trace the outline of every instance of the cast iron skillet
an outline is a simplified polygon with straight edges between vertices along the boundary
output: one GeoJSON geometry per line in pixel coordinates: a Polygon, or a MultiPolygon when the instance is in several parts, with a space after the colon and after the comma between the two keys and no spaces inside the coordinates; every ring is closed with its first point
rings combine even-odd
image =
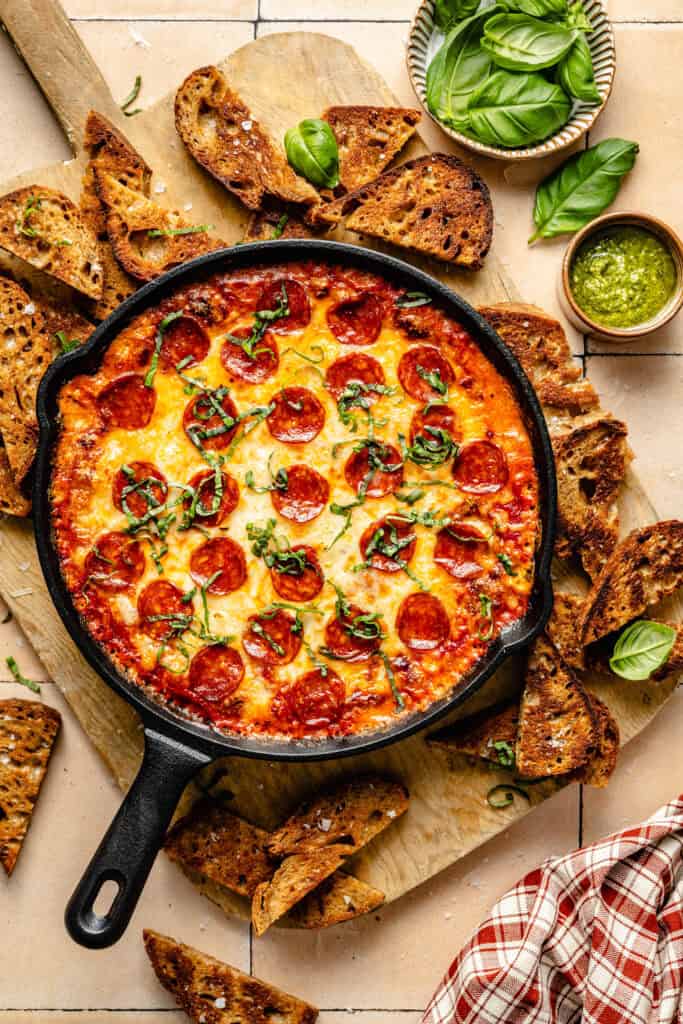
{"type": "Polygon", "coordinates": [[[145,753],[139,773],[77,887],[66,909],[66,927],[75,941],[89,948],[102,948],[117,942],[129,922],[183,788],[196,771],[219,756],[233,755],[283,761],[322,760],[364,753],[404,738],[425,727],[470,697],[511,653],[529,643],[545,623],[552,607],[549,567],[552,553],[556,503],[556,490],[552,450],[543,416],[532,388],[518,364],[489,325],[457,295],[426,274],[394,258],[354,246],[315,240],[281,240],[241,246],[208,254],[178,268],[138,290],[95,330],[87,345],[57,360],[48,370],[40,386],[37,403],[40,431],[33,499],[37,546],[46,583],[55,606],[78,649],[106,683],[138,712],[144,729],[145,753]],[[181,285],[202,280],[219,271],[305,259],[324,260],[372,271],[407,288],[428,293],[471,332],[489,359],[514,389],[532,438],[540,495],[542,534],[536,556],[535,583],[527,614],[501,636],[454,693],[421,712],[399,718],[394,726],[371,733],[312,741],[223,735],[152,700],[140,688],[120,674],[80,621],[62,576],[51,529],[50,488],[53,454],[59,431],[57,403],[60,387],[77,375],[94,371],[111,341],[137,315],[174,292],[181,285]],[[119,888],[107,913],[99,916],[93,908],[97,896],[105,881],[114,881],[119,888]]]}

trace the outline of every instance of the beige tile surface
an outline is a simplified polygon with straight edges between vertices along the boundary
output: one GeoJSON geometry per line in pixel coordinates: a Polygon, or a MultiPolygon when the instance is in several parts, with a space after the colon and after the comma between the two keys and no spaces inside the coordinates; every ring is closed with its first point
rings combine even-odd
{"type": "Polygon", "coordinates": [[[612,19],[620,21],[653,22],[683,22],[683,7],[679,0],[626,0],[608,0],[608,10],[612,19]]]}
{"type": "Polygon", "coordinates": [[[260,0],[260,17],[264,20],[274,19],[288,21],[297,19],[332,22],[350,20],[384,22],[411,20],[417,8],[416,0],[375,0],[370,4],[361,0],[260,0]]]}
{"type": "Polygon", "coordinates": [[[257,18],[258,0],[64,0],[64,7],[71,18],[106,19],[126,19],[133,17],[154,20],[179,20],[216,21],[236,19],[251,20],[257,18]]]}

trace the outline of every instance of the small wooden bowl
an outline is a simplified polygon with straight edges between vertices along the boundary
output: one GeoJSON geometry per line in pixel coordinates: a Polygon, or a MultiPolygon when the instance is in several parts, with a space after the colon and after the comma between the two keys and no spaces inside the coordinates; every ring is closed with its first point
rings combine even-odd
{"type": "Polygon", "coordinates": [[[566,249],[561,268],[558,292],[561,306],[569,321],[580,331],[609,342],[622,343],[650,334],[668,324],[677,314],[683,305],[683,243],[676,233],[666,224],[653,216],[640,212],[617,212],[601,216],[593,220],[574,236],[566,249]],[[630,328],[616,328],[595,322],[578,306],[571,291],[570,272],[573,261],[580,247],[586,240],[611,226],[630,225],[648,230],[663,242],[670,252],[675,264],[677,277],[675,288],[668,302],[653,318],[630,328]]]}

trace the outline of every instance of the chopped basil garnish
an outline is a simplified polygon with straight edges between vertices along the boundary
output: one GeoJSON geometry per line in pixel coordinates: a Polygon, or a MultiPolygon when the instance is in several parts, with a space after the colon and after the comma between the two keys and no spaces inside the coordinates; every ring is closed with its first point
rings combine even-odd
{"type": "Polygon", "coordinates": [[[501,563],[507,575],[513,577],[517,575],[516,571],[513,569],[511,561],[508,555],[504,553],[497,554],[497,560],[501,563]]]}
{"type": "Polygon", "coordinates": [[[298,577],[302,576],[309,564],[305,550],[292,550],[289,540],[284,537],[276,537],[274,533],[276,523],[275,519],[268,519],[264,528],[254,523],[247,523],[246,527],[247,535],[252,544],[251,551],[257,557],[262,558],[268,568],[273,568],[277,573],[298,577]]]}
{"type": "Polygon", "coordinates": [[[125,116],[130,117],[140,113],[142,108],[129,109],[138,97],[142,86],[142,77],[137,74],[134,81],[134,85],[127,97],[125,98],[120,107],[125,116]]]}
{"type": "Polygon", "coordinates": [[[396,704],[396,709],[400,711],[404,709],[405,703],[397,683],[393,669],[391,665],[390,659],[386,652],[380,649],[378,653],[383,662],[392,693],[396,704]]]}
{"type": "Polygon", "coordinates": [[[487,793],[486,799],[490,807],[498,810],[507,808],[513,804],[514,800],[514,795],[518,795],[530,803],[531,801],[527,792],[515,785],[501,784],[495,786],[487,793]]]}
{"type": "Polygon", "coordinates": [[[26,687],[32,691],[39,694],[41,693],[41,687],[35,682],[23,676],[19,669],[17,662],[13,656],[6,657],[7,666],[12,674],[14,681],[19,684],[26,687]]]}
{"type": "Polygon", "coordinates": [[[496,754],[498,763],[503,767],[508,768],[513,768],[515,764],[515,753],[513,747],[506,741],[501,740],[493,742],[492,747],[496,754]]]}
{"type": "Polygon", "coordinates": [[[407,309],[420,307],[426,305],[431,304],[432,300],[428,295],[420,291],[408,291],[396,298],[395,305],[399,308],[407,309]]]}
{"type": "Polygon", "coordinates": [[[281,237],[286,226],[288,222],[289,218],[288,214],[284,213],[279,219],[277,224],[273,230],[271,236],[271,240],[277,239],[281,237]]]}
{"type": "Polygon", "coordinates": [[[247,487],[256,493],[264,493],[272,491],[277,491],[286,492],[288,487],[288,474],[286,468],[282,467],[278,469],[276,473],[273,472],[271,463],[275,452],[271,452],[267,462],[267,466],[270,478],[270,483],[266,485],[256,485],[253,473],[250,469],[245,475],[245,482],[247,487]]]}
{"type": "Polygon", "coordinates": [[[157,370],[160,353],[164,338],[165,333],[171,323],[183,315],[182,311],[178,310],[171,313],[162,319],[158,326],[155,341],[155,347],[149,369],[145,377],[144,383],[147,388],[152,388],[157,370]]]}
{"type": "Polygon", "coordinates": [[[270,635],[256,619],[250,625],[251,632],[263,639],[275,652],[278,656],[285,657],[285,649],[272,637],[270,635]]]}
{"type": "Polygon", "coordinates": [[[290,315],[288,299],[285,285],[283,282],[276,307],[272,310],[263,310],[255,312],[251,333],[247,338],[241,338],[229,332],[226,336],[226,340],[242,349],[248,358],[255,359],[260,352],[270,350],[257,348],[270,324],[277,320],[290,315]]]}
{"type": "Polygon", "coordinates": [[[26,237],[31,238],[39,237],[38,231],[29,225],[29,220],[34,213],[41,208],[42,197],[30,195],[26,201],[19,220],[16,226],[18,232],[26,237]]]}
{"type": "Polygon", "coordinates": [[[54,336],[60,346],[61,354],[65,354],[77,348],[80,344],[80,340],[76,338],[72,339],[68,339],[64,330],[55,332],[54,336]]]}
{"type": "Polygon", "coordinates": [[[359,381],[350,381],[336,402],[340,421],[354,432],[357,428],[357,421],[351,414],[350,409],[357,408],[363,410],[367,415],[372,427],[379,425],[372,418],[370,409],[371,403],[370,395],[381,395],[390,396],[395,394],[396,388],[374,383],[366,383],[359,381]]]}
{"type": "Polygon", "coordinates": [[[412,506],[425,497],[425,491],[421,489],[417,488],[403,494],[396,491],[394,496],[397,500],[406,504],[412,506]]]}
{"type": "Polygon", "coordinates": [[[490,597],[484,594],[479,594],[480,606],[480,612],[483,621],[488,623],[486,629],[480,628],[478,635],[481,640],[486,640],[490,639],[493,633],[494,624],[493,617],[493,603],[490,597]]]}
{"type": "Polygon", "coordinates": [[[147,233],[148,238],[170,237],[192,235],[192,234],[203,233],[213,230],[214,225],[204,224],[178,228],[160,229],[150,229],[147,233]]]}
{"type": "Polygon", "coordinates": [[[459,446],[447,431],[430,425],[425,425],[422,432],[417,434],[411,446],[406,446],[404,438],[400,435],[404,459],[421,466],[438,466],[457,456],[459,451],[459,446]]]}
{"type": "Polygon", "coordinates": [[[430,371],[418,363],[416,369],[418,374],[423,380],[429,384],[432,389],[445,398],[448,396],[448,385],[442,379],[439,370],[434,370],[430,371]]]}

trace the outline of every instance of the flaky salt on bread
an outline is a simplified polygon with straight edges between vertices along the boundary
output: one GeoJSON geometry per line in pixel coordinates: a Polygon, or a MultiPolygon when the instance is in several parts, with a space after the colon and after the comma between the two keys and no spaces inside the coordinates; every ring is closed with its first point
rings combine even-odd
{"type": "Polygon", "coordinates": [[[348,847],[340,843],[322,848],[315,849],[310,852],[294,854],[285,858],[270,881],[262,883],[256,888],[252,902],[252,921],[256,935],[261,936],[276,921],[282,917],[296,904],[337,871],[346,861],[350,854],[348,847]]]}
{"type": "Polygon", "coordinates": [[[345,922],[377,910],[386,900],[383,892],[352,876],[338,870],[292,907],[287,916],[287,921],[299,928],[310,929],[322,929],[345,922]]]}
{"type": "Polygon", "coordinates": [[[331,106],[323,112],[322,117],[330,126],[337,142],[339,154],[339,181],[345,190],[352,191],[372,181],[385,170],[414,134],[421,117],[420,110],[408,108],[350,105],[346,106],[331,106]]]}
{"type": "Polygon", "coordinates": [[[281,207],[275,207],[252,213],[248,222],[243,241],[248,242],[273,240],[277,238],[309,238],[314,237],[313,232],[309,226],[296,214],[281,207]]]}
{"type": "Polygon", "coordinates": [[[506,767],[512,767],[508,750],[513,753],[517,736],[519,716],[519,699],[486,708],[430,735],[427,740],[429,744],[445,750],[468,755],[506,767]]]}

